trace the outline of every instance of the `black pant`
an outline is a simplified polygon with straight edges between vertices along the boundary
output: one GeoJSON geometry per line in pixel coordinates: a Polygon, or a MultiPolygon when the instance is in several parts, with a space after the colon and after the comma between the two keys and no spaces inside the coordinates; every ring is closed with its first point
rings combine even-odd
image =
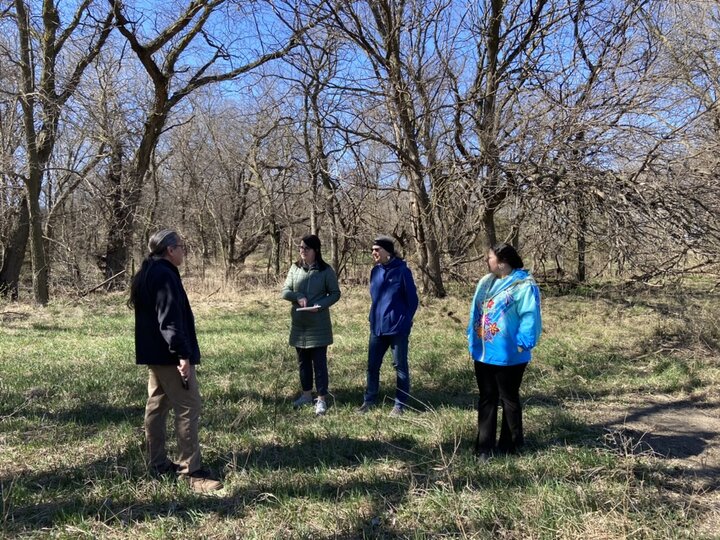
{"type": "Polygon", "coordinates": [[[478,414],[478,432],[475,448],[476,452],[490,453],[496,447],[495,442],[497,426],[497,411],[500,400],[503,408],[500,437],[496,448],[502,452],[514,453],[523,445],[522,408],[519,396],[519,389],[527,363],[509,366],[498,366],[474,361],[476,379],[479,391],[478,414]]]}
{"type": "Polygon", "coordinates": [[[314,370],[316,388],[318,396],[326,396],[328,391],[327,345],[322,347],[306,348],[302,348],[296,347],[299,368],[300,380],[303,391],[307,392],[312,390],[313,384],[313,372],[314,370]]]}

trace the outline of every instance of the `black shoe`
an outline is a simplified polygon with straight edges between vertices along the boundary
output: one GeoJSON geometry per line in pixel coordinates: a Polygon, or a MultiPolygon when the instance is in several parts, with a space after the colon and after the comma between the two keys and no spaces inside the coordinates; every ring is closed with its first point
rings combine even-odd
{"type": "Polygon", "coordinates": [[[356,411],[359,414],[365,414],[375,407],[375,403],[365,401],[356,411]]]}
{"type": "Polygon", "coordinates": [[[179,469],[179,465],[173,462],[169,461],[165,465],[158,467],[151,467],[150,472],[151,475],[157,478],[165,476],[176,476],[179,469]]]}
{"type": "Polygon", "coordinates": [[[522,451],[522,446],[518,446],[514,447],[498,447],[497,452],[499,455],[508,456],[518,456],[522,451]]]}

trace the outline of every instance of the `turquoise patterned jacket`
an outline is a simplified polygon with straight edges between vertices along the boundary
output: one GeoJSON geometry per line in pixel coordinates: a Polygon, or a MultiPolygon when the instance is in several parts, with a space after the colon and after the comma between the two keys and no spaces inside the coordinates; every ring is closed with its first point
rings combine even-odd
{"type": "Polygon", "coordinates": [[[472,303],[467,331],[470,354],[475,361],[497,365],[515,365],[529,362],[531,358],[531,349],[537,345],[542,327],[540,294],[539,289],[530,273],[523,269],[515,269],[511,274],[501,279],[492,274],[488,274],[479,281],[472,303]]]}

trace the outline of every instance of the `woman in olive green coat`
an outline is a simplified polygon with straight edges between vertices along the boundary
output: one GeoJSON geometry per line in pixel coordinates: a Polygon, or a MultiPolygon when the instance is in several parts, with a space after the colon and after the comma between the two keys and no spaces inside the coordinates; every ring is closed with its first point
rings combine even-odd
{"type": "Polygon", "coordinates": [[[328,391],[327,346],[333,343],[332,327],[329,307],[338,301],[341,295],[336,274],[332,268],[322,259],[320,239],[315,235],[305,235],[300,242],[300,259],[291,266],[286,279],[282,293],[282,298],[292,302],[291,315],[291,326],[289,344],[295,347],[297,352],[302,393],[300,397],[293,402],[294,407],[298,408],[312,403],[313,372],[314,372],[317,397],[315,404],[315,415],[324,415],[327,409],[326,398],[328,391]]]}

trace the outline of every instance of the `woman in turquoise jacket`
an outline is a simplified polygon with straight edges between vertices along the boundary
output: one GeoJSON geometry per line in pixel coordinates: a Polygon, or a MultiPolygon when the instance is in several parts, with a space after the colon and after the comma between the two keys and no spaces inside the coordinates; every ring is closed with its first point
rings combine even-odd
{"type": "Polygon", "coordinates": [[[468,331],[469,350],[474,362],[475,373],[479,391],[478,414],[478,432],[475,447],[476,455],[483,460],[488,459],[496,449],[502,453],[516,453],[524,443],[520,397],[519,390],[524,372],[531,358],[531,351],[537,344],[542,327],[539,289],[530,273],[524,269],[522,260],[515,249],[509,245],[500,242],[489,250],[487,258],[489,273],[479,281],[472,303],[468,331]],[[500,401],[503,409],[500,436],[496,446],[497,412],[500,401]]]}
{"type": "Polygon", "coordinates": [[[296,409],[312,403],[313,373],[318,397],[315,403],[315,415],[324,415],[327,409],[326,398],[328,391],[327,347],[333,342],[332,327],[329,308],[340,299],[340,291],[335,271],[322,259],[320,239],[315,235],[307,235],[302,238],[299,247],[301,258],[290,267],[282,292],[282,298],[292,303],[289,345],[296,347],[302,391],[301,396],[292,403],[296,409]]]}

